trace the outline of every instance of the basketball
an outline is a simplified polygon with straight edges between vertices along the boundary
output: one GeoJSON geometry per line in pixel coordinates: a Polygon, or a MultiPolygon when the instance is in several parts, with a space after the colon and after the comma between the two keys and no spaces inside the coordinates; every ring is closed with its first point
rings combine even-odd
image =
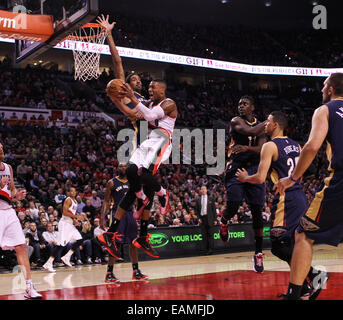
{"type": "Polygon", "coordinates": [[[123,90],[121,87],[121,86],[126,83],[122,80],[120,79],[112,79],[107,85],[107,95],[110,97],[119,98],[123,97],[121,95],[123,94],[123,90]]]}

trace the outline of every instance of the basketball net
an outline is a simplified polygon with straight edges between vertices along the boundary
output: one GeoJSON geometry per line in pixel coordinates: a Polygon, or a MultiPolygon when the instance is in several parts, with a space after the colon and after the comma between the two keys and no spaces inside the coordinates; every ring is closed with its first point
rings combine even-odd
{"type": "Polygon", "coordinates": [[[93,79],[97,79],[101,74],[99,69],[100,63],[100,50],[98,50],[101,45],[103,45],[107,36],[106,29],[99,24],[89,23],[76,30],[72,34],[65,38],[65,40],[71,40],[80,42],[77,45],[73,46],[74,68],[74,80],[80,80],[85,81],[93,79]]]}

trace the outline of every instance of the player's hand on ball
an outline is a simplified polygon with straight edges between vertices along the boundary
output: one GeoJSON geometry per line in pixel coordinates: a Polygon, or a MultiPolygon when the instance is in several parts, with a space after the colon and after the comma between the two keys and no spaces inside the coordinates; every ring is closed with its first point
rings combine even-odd
{"type": "Polygon", "coordinates": [[[129,84],[125,83],[121,85],[121,88],[123,93],[125,97],[130,98],[128,99],[134,98],[134,92],[130,86],[129,84]]]}
{"type": "Polygon", "coordinates": [[[241,182],[245,182],[246,179],[248,175],[248,173],[244,168],[242,169],[238,169],[236,173],[237,179],[241,182]]]}

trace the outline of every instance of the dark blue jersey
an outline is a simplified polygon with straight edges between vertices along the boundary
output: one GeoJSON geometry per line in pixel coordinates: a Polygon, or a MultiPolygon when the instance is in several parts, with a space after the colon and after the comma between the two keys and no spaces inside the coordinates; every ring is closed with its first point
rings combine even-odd
{"type": "MultiPolygon", "coordinates": [[[[244,152],[237,154],[232,154],[232,149],[235,145],[258,146],[258,140],[257,136],[249,136],[238,133],[234,130],[230,130],[230,143],[229,147],[228,156],[229,163],[235,163],[238,165],[248,166],[255,165],[259,163],[259,154],[254,154],[250,152],[244,152]]],[[[248,126],[253,127],[261,123],[255,117],[252,123],[248,122],[246,119],[245,122],[248,126]]]]}
{"type": "Polygon", "coordinates": [[[114,203],[112,211],[113,212],[115,213],[120,202],[127,192],[129,188],[129,184],[127,179],[123,179],[123,180],[118,177],[116,177],[112,179],[113,181],[113,188],[111,194],[112,200],[113,198],[114,203]]]}
{"type": "MultiPolygon", "coordinates": [[[[133,152],[135,151],[140,144],[141,141],[139,140],[141,139],[140,132],[140,121],[146,121],[144,120],[137,121],[135,120],[131,120],[131,123],[133,128],[135,132],[135,137],[133,143],[133,152]]],[[[145,97],[138,93],[139,92],[134,92],[135,97],[141,102],[144,104],[146,101],[145,97]]],[[[128,104],[126,104],[130,109],[134,109],[136,107],[132,104],[131,100],[128,104]]]]}
{"type": "Polygon", "coordinates": [[[326,154],[328,159],[330,163],[329,167],[329,171],[333,171],[331,170],[342,172],[343,170],[343,150],[342,146],[343,132],[343,100],[333,100],[325,104],[329,110],[329,126],[328,133],[326,138],[327,144],[326,154]]]}
{"type": "MultiPolygon", "coordinates": [[[[271,180],[274,185],[279,179],[290,176],[294,169],[298,160],[300,155],[301,149],[300,145],[295,141],[287,137],[278,137],[270,140],[275,143],[278,149],[278,158],[276,161],[272,161],[271,166],[271,180]]],[[[302,188],[300,184],[296,183],[291,187],[286,190],[290,191],[302,188]]]]}

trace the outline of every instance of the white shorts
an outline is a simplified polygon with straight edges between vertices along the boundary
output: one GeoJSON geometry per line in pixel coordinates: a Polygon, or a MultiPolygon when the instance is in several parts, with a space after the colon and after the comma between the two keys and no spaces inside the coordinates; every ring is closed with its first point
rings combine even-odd
{"type": "Polygon", "coordinates": [[[10,208],[11,209],[0,210],[0,247],[4,250],[13,250],[15,246],[21,245],[26,243],[24,234],[21,225],[14,209],[10,208]]]}
{"type": "Polygon", "coordinates": [[[154,175],[161,163],[167,160],[170,156],[172,149],[172,145],[170,139],[166,139],[162,136],[159,135],[153,131],[146,140],[142,142],[138,148],[135,151],[129,161],[130,162],[136,164],[138,168],[143,167],[147,169],[154,163],[153,173],[154,175]]]}
{"type": "Polygon", "coordinates": [[[62,246],[66,246],[69,242],[73,242],[82,239],[82,237],[80,233],[73,224],[73,220],[71,218],[64,216],[62,216],[62,217],[58,224],[58,234],[57,241],[58,245],[62,246]]]}

